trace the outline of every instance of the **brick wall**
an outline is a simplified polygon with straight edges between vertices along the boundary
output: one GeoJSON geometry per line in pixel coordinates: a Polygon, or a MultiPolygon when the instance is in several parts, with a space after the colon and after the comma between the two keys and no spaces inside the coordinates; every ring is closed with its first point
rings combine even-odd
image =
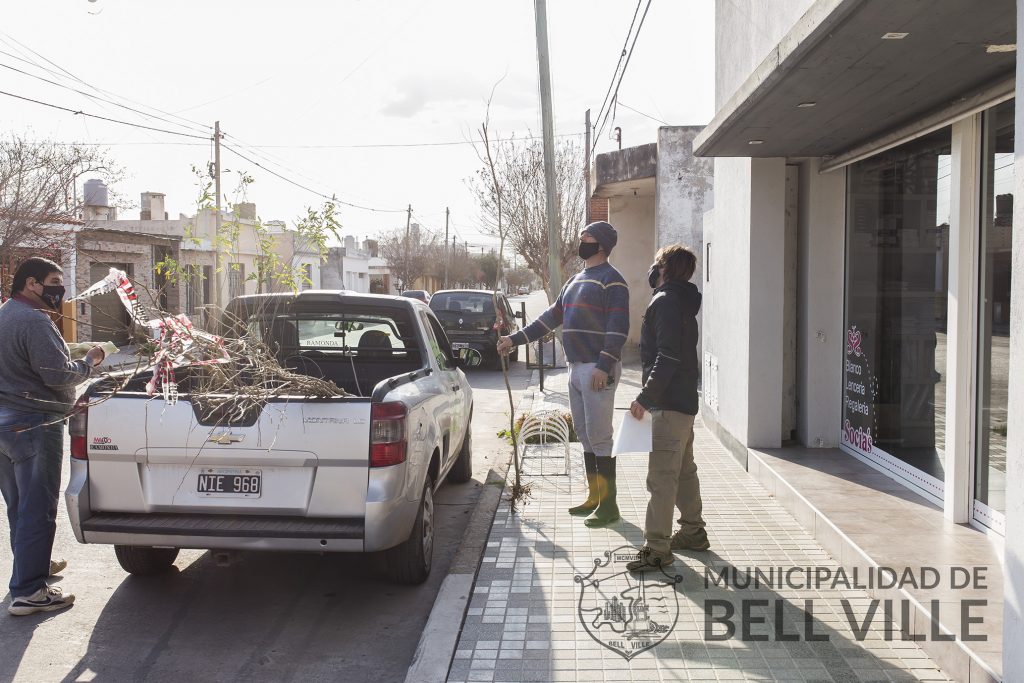
{"type": "Polygon", "coordinates": [[[590,201],[590,222],[601,221],[608,221],[609,211],[609,200],[605,198],[592,197],[590,201]]]}
{"type": "MultiPolygon", "coordinates": [[[[179,242],[160,240],[143,235],[115,234],[98,231],[79,232],[77,267],[74,275],[77,291],[82,292],[96,281],[96,275],[102,270],[104,275],[109,267],[126,267],[141,300],[149,307],[162,307],[172,313],[181,313],[179,287],[175,282],[164,286],[166,306],[162,306],[162,302],[152,300],[159,295],[159,287],[155,280],[154,265],[154,247],[165,247],[170,249],[169,257],[175,259],[180,259],[179,242]]],[[[123,335],[117,320],[98,321],[89,300],[78,302],[75,312],[78,330],[77,341],[95,341],[113,339],[119,334],[123,335]]]]}

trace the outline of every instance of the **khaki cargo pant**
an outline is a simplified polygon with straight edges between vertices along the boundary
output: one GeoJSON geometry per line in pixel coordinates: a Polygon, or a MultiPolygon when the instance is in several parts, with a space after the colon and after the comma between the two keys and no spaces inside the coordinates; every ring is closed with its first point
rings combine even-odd
{"type": "Polygon", "coordinates": [[[678,508],[680,514],[679,521],[683,533],[692,534],[705,527],[705,522],[702,517],[702,505],[699,483],[693,449],[695,416],[668,410],[652,410],[653,429],[652,450],[650,454],[647,488],[650,495],[645,524],[645,537],[649,546],[658,553],[667,554],[672,552],[670,546],[673,524],[673,508],[678,508]]]}

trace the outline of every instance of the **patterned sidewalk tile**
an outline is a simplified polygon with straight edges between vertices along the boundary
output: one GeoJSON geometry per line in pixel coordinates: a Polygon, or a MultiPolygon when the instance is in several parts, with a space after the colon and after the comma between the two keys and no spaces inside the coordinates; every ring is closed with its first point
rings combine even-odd
{"type": "MultiPolygon", "coordinates": [[[[623,456],[618,461],[619,505],[624,519],[607,529],[592,530],[565,511],[587,495],[580,448],[574,443],[569,477],[562,475],[563,454],[554,446],[527,448],[523,476],[532,487],[529,499],[513,515],[505,499],[496,514],[448,679],[450,683],[542,681],[817,681],[841,683],[867,681],[949,681],[916,643],[900,641],[900,632],[886,634],[880,605],[870,626],[858,638],[849,622],[863,623],[872,603],[864,592],[825,585],[804,587],[793,573],[795,585],[777,581],[761,588],[715,584],[723,571],[745,578],[747,570],[806,568],[834,572],[839,566],[765,490],[759,486],[698,421],[695,443],[711,551],[676,553],[673,566],[637,577],[624,570],[624,564],[643,543],[643,523],[647,502],[645,456],[623,456]],[[717,617],[731,609],[734,634],[727,634],[724,623],[707,622],[709,610],[717,617]],[[807,640],[808,632],[826,640],[807,640]]],[[[558,408],[564,403],[565,376],[563,371],[546,377],[547,398],[534,404],[533,409],[558,408]]]]}

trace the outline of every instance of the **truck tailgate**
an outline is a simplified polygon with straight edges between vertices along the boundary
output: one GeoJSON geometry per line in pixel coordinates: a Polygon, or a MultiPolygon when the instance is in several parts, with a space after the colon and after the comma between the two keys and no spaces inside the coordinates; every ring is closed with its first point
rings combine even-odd
{"type": "Polygon", "coordinates": [[[200,424],[187,397],[172,406],[140,396],[116,396],[90,408],[88,424],[89,491],[93,512],[148,512],[261,514],[321,517],[363,517],[367,492],[370,404],[366,399],[342,398],[311,401],[275,401],[267,404],[251,426],[205,426],[200,424]]]}

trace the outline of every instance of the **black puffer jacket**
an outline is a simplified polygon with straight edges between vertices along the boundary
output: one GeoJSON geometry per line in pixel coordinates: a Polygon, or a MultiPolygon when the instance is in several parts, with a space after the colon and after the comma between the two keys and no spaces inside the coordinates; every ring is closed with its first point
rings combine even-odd
{"type": "Polygon", "coordinates": [[[644,386],[636,400],[647,409],[660,409],[676,411],[695,416],[698,411],[698,388],[699,368],[696,349],[698,337],[697,316],[703,297],[692,282],[669,282],[656,290],[643,318],[640,343],[644,386]]]}

